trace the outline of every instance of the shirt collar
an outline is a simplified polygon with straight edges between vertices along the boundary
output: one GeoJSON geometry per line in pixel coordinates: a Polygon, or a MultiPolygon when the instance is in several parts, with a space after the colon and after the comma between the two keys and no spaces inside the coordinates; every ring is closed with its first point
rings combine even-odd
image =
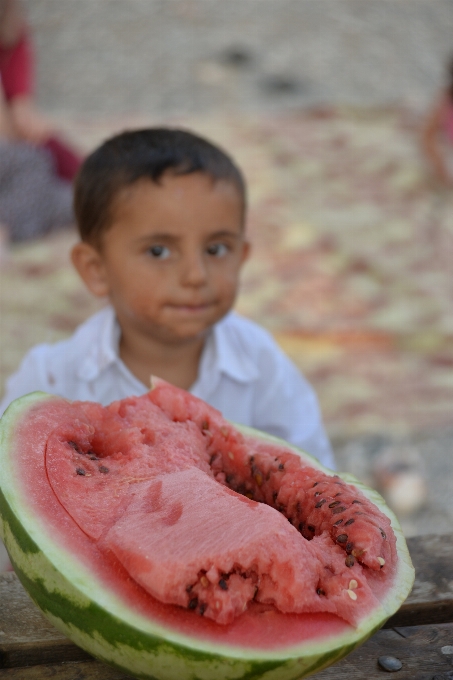
{"type": "MultiPolygon", "coordinates": [[[[195,384],[208,382],[212,385],[216,384],[222,373],[237,382],[247,384],[259,378],[258,368],[249,355],[241,345],[240,339],[231,327],[231,322],[234,318],[234,312],[230,312],[226,317],[216,324],[208,335],[201,359],[198,378],[195,384]]],[[[121,332],[114,310],[111,306],[107,306],[102,312],[102,320],[98,328],[98,341],[93,343],[80,365],[78,373],[80,377],[86,380],[93,380],[110,365],[122,363],[119,357],[119,344],[121,332]]]]}

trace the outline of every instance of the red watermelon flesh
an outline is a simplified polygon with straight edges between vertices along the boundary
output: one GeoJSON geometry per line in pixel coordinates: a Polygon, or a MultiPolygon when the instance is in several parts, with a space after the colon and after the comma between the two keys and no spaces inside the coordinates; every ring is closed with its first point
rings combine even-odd
{"type": "Polygon", "coordinates": [[[394,536],[386,517],[359,492],[331,475],[310,468],[288,449],[242,435],[215,410],[184,392],[160,382],[150,394],[117,402],[106,408],[90,403],[73,404],[77,416],[71,424],[54,430],[46,446],[46,466],[49,483],[64,509],[107,557],[114,554],[134,580],[160,601],[180,605],[221,623],[230,622],[253,601],[273,605],[282,612],[333,612],[355,626],[372,608],[381,587],[393,579],[394,536]],[[340,539],[343,524],[348,540],[340,539]]]}
{"type": "Polygon", "coordinates": [[[322,537],[309,542],[281,515],[265,504],[257,503],[226,488],[197,468],[192,468],[158,477],[137,492],[124,514],[110,529],[102,541],[101,547],[112,551],[133,579],[159,600],[194,609],[219,623],[229,623],[246,609],[252,600],[276,606],[282,612],[337,612],[338,604],[349,621],[356,621],[364,606],[368,609],[377,603],[366,581],[357,573],[357,592],[360,596],[360,607],[355,607],[348,596],[349,611],[345,614],[342,602],[344,591],[348,590],[352,575],[344,573],[344,560],[342,550],[335,546],[330,552],[328,570],[322,560],[326,547],[322,537]],[[322,598],[319,594],[320,589],[326,594],[322,598]]]}
{"type": "Polygon", "coordinates": [[[49,482],[58,499],[81,529],[90,537],[97,540],[123,512],[128,503],[136,485],[152,479],[156,476],[195,465],[209,473],[208,455],[205,451],[205,438],[192,421],[175,424],[156,406],[147,399],[132,399],[113,403],[107,409],[96,403],[86,402],[75,403],[77,417],[64,426],[54,430],[48,440],[46,448],[46,468],[49,482]]]}
{"type": "MultiPolygon", "coordinates": [[[[276,508],[310,541],[314,536],[328,532],[332,540],[347,553],[347,565],[353,565],[356,561],[379,573],[387,564],[386,577],[396,558],[396,542],[388,517],[352,485],[347,484],[337,476],[327,474],[303,463],[300,458],[288,448],[255,438],[244,436],[222,418],[219,413],[199,400],[189,396],[185,412],[182,398],[178,401],[173,418],[182,421],[192,417],[210,440],[208,448],[211,467],[217,480],[247,496],[276,508]]],[[[171,416],[171,398],[174,388],[163,381],[155,380],[156,385],[149,398],[171,416]]]]}

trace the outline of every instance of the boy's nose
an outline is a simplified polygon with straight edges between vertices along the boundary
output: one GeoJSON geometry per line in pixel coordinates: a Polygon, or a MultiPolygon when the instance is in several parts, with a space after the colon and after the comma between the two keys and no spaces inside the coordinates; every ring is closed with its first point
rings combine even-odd
{"type": "Polygon", "coordinates": [[[181,279],[182,285],[197,286],[203,285],[207,279],[207,268],[202,254],[193,254],[185,258],[182,266],[181,279]]]}

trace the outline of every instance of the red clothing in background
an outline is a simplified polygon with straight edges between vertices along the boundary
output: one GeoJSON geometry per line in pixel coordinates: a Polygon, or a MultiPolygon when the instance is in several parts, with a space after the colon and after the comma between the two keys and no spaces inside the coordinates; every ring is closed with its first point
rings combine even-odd
{"type": "MultiPolygon", "coordinates": [[[[10,101],[19,96],[32,96],[34,91],[34,57],[32,45],[28,34],[25,30],[22,36],[15,46],[8,48],[0,46],[0,70],[1,82],[6,100],[10,101]]],[[[61,179],[72,180],[75,176],[81,164],[81,158],[68,146],[56,136],[51,136],[42,146],[49,151],[53,159],[56,173],[61,179]]]]}
{"type": "Polygon", "coordinates": [[[33,94],[34,86],[34,59],[31,42],[25,31],[20,40],[15,46],[7,48],[0,45],[0,72],[3,90],[6,100],[9,101],[15,97],[20,96],[29,96],[33,94]]]}

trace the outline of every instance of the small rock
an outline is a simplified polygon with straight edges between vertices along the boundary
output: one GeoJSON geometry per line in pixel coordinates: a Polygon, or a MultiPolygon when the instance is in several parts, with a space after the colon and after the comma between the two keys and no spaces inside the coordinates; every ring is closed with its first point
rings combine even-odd
{"type": "Polygon", "coordinates": [[[390,656],[380,656],[378,659],[378,663],[380,667],[384,670],[388,672],[394,672],[398,671],[402,668],[402,664],[400,660],[394,657],[390,656]]]}

